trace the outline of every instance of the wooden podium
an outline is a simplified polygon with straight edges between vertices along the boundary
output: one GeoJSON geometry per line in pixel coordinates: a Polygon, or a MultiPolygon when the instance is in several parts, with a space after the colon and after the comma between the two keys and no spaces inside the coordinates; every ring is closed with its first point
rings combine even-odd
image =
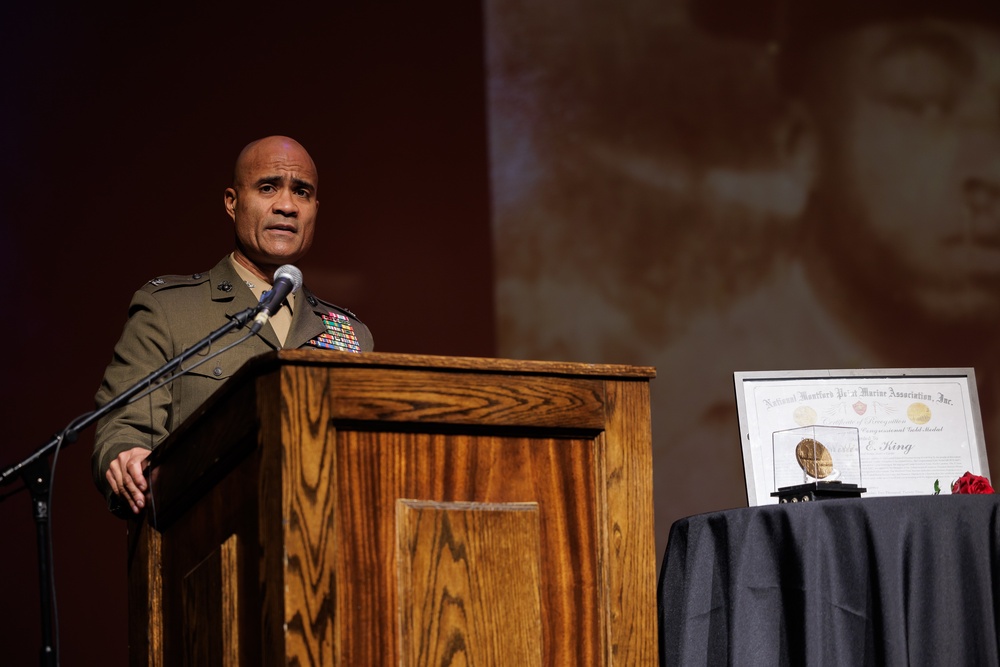
{"type": "Polygon", "coordinates": [[[292,349],[255,358],[151,456],[149,501],[143,517],[129,524],[129,636],[131,665],[360,665],[368,666],[513,665],[656,665],[655,568],[649,397],[652,368],[292,349]]]}

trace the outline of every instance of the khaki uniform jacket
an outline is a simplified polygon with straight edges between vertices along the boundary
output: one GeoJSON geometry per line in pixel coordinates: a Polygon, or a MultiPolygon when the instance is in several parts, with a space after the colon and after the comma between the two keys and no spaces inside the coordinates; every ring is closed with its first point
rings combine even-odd
{"type": "MultiPolygon", "coordinates": [[[[257,299],[236,272],[227,256],[208,272],[185,276],[166,276],[152,280],[135,293],[129,308],[129,316],[96,398],[97,405],[102,406],[227,322],[229,316],[257,305],[257,299]]],[[[255,336],[198,366],[156,391],[108,414],[98,422],[92,459],[93,478],[114,510],[117,501],[104,477],[110,463],[119,453],[135,447],[153,448],[159,443],[251,358],[282,347],[271,325],[267,322],[255,336]]],[[[286,349],[305,347],[328,331],[322,317],[332,312],[348,316],[361,352],[373,350],[373,338],[367,327],[347,311],[318,299],[303,287],[296,295],[295,310],[284,345],[286,349]]],[[[207,356],[244,336],[249,329],[243,328],[226,333],[208,348],[185,362],[182,368],[190,368],[207,356]]]]}

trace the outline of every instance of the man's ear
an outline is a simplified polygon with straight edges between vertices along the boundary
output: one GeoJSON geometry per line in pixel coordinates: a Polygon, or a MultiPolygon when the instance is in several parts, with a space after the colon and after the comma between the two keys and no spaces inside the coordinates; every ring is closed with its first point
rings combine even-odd
{"type": "Polygon", "coordinates": [[[235,220],[235,214],[237,203],[237,194],[234,188],[227,188],[224,195],[224,204],[228,214],[235,220]]]}
{"type": "Polygon", "coordinates": [[[776,145],[779,167],[783,173],[788,197],[788,209],[801,215],[817,181],[819,141],[816,120],[808,108],[801,101],[793,100],[788,103],[781,119],[777,125],[776,138],[776,145]]]}

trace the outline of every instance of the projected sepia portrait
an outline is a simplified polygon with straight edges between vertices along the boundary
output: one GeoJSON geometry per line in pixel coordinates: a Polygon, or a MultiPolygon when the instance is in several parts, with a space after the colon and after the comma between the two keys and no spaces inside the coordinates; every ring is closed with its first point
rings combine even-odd
{"type": "Polygon", "coordinates": [[[652,386],[656,510],[660,549],[672,520],[693,513],[746,504],[732,373],[744,370],[838,368],[975,367],[988,450],[1000,462],[995,338],[1000,331],[1000,5],[980,2],[791,2],[716,0],[526,5],[498,0],[487,3],[493,212],[500,356],[655,365],[658,375],[652,386]]]}

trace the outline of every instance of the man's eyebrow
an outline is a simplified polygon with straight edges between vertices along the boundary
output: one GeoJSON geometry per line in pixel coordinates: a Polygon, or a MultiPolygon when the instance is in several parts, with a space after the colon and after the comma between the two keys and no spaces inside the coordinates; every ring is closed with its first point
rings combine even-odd
{"type": "MultiPolygon", "coordinates": [[[[259,178],[254,182],[254,187],[259,187],[266,184],[278,186],[285,181],[285,177],[281,175],[267,175],[259,178]]],[[[291,178],[291,184],[297,189],[307,189],[314,192],[316,188],[313,183],[307,180],[299,178],[291,178]]]]}
{"type": "Polygon", "coordinates": [[[259,178],[254,182],[254,186],[258,187],[265,184],[276,185],[280,183],[284,179],[278,175],[270,175],[268,176],[263,176],[259,178]]]}
{"type": "Polygon", "coordinates": [[[307,180],[298,178],[292,178],[292,184],[297,188],[302,188],[307,189],[311,191],[315,191],[315,185],[311,182],[307,180]]]}

